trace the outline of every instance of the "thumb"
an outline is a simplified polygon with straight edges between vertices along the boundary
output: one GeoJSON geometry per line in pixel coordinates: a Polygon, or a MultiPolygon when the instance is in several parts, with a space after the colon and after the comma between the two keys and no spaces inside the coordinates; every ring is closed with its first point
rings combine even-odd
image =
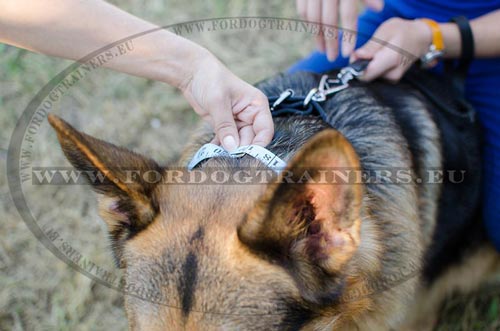
{"type": "Polygon", "coordinates": [[[372,38],[360,48],[354,51],[351,55],[349,61],[351,63],[357,60],[372,60],[374,56],[381,47],[381,45],[375,41],[372,38]]]}
{"type": "Polygon", "coordinates": [[[231,151],[235,150],[239,145],[239,137],[237,128],[232,112],[231,108],[228,104],[226,106],[218,109],[212,112],[213,122],[215,132],[218,139],[226,150],[231,151]]]}
{"type": "Polygon", "coordinates": [[[382,47],[378,41],[371,39],[364,45],[353,53],[353,60],[362,59],[371,60],[374,56],[377,51],[382,47]]]}

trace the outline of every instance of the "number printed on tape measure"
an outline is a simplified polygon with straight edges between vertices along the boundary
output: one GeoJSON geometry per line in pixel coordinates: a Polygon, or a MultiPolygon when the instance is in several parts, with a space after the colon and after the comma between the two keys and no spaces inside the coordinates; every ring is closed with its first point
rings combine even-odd
{"type": "Polygon", "coordinates": [[[253,157],[262,162],[267,166],[275,171],[279,172],[286,166],[286,162],[285,162],[273,153],[261,146],[253,145],[241,146],[231,153],[227,151],[220,146],[209,143],[202,146],[194,156],[188,165],[188,170],[192,170],[200,163],[205,160],[213,157],[226,156],[237,158],[244,156],[245,154],[253,157]]]}

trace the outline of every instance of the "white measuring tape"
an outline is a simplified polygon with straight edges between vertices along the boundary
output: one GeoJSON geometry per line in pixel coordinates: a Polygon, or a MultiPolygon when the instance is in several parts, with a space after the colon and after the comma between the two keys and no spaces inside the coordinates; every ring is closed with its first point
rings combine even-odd
{"type": "Polygon", "coordinates": [[[201,162],[209,158],[224,156],[228,156],[234,158],[238,158],[246,155],[250,155],[263,163],[268,167],[277,172],[283,170],[287,163],[265,148],[257,145],[252,145],[242,146],[231,152],[226,151],[223,147],[209,143],[202,146],[196,153],[188,165],[188,170],[192,170],[201,162]]]}

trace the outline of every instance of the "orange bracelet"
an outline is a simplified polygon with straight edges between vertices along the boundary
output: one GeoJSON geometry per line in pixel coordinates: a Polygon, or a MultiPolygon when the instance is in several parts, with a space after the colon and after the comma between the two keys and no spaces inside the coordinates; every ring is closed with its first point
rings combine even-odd
{"type": "Polygon", "coordinates": [[[444,47],[444,45],[443,36],[440,28],[438,23],[432,19],[422,18],[421,20],[429,26],[432,32],[432,45],[434,45],[436,51],[443,51],[444,47]]]}

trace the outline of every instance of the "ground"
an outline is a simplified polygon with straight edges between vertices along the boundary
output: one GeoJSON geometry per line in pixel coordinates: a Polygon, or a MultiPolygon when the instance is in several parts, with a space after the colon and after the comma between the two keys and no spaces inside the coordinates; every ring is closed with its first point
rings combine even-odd
{"type": "MultiPolygon", "coordinates": [[[[0,330],[125,330],[127,326],[121,293],[102,286],[70,268],[53,255],[37,240],[17,213],[8,189],[6,171],[1,171],[0,179],[0,330]]],[[[174,159],[197,124],[198,119],[179,93],[172,88],[163,84],[100,69],[92,73],[73,87],[60,102],[54,104],[53,112],[60,115],[76,127],[91,134],[152,156],[162,163],[174,159]]],[[[284,69],[298,59],[306,55],[313,47],[312,37],[306,33],[274,30],[235,30],[198,32],[196,28],[192,32],[182,31],[184,36],[204,45],[212,51],[238,75],[249,82],[256,82],[284,69]]],[[[33,187],[25,190],[29,205],[41,225],[55,230],[73,247],[91,261],[110,270],[114,269],[106,237],[106,228],[97,216],[95,196],[85,186],[57,187],[33,187]]],[[[68,66],[70,62],[28,52],[0,44],[0,158],[4,169],[10,137],[17,121],[33,96],[54,76],[68,66]]],[[[115,4],[141,17],[162,25],[213,17],[256,16],[295,17],[294,3],[275,0],[259,1],[211,1],[151,0],[146,2],[135,0],[114,0],[115,4]]],[[[469,296],[454,296],[447,301],[440,314],[440,322],[437,330],[500,330],[500,289],[489,286],[469,296]]],[[[40,129],[34,151],[34,165],[68,165],[59,148],[54,133],[46,123],[40,129]]]]}

